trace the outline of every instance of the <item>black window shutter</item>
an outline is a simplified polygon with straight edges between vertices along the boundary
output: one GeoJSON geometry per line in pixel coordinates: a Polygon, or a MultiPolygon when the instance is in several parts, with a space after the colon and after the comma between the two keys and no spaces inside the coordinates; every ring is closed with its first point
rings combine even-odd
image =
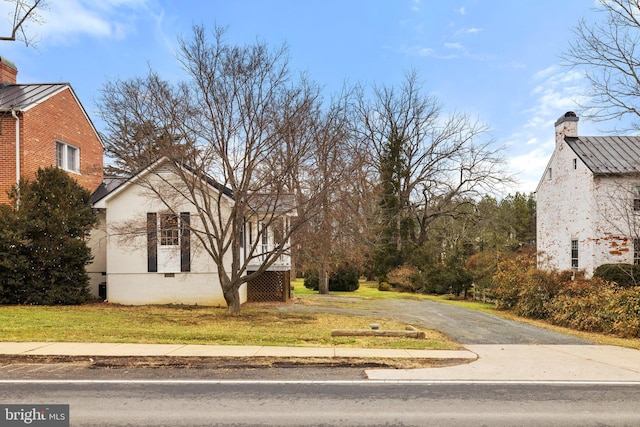
{"type": "Polygon", "coordinates": [[[180,215],[180,219],[181,237],[180,246],[181,272],[190,272],[190,216],[189,212],[181,212],[180,215]]]}
{"type": "Polygon", "coordinates": [[[157,213],[147,213],[147,252],[148,272],[157,272],[158,268],[157,261],[157,213]]]}

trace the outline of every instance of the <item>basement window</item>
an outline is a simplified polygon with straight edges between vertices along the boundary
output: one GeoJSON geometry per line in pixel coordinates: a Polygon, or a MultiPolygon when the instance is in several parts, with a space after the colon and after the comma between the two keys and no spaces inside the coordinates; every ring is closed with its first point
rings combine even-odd
{"type": "Polygon", "coordinates": [[[68,144],[63,142],[58,141],[56,144],[56,164],[58,168],[68,171],[76,173],[80,173],[80,170],[79,166],[80,162],[80,152],[79,148],[68,144]]]}

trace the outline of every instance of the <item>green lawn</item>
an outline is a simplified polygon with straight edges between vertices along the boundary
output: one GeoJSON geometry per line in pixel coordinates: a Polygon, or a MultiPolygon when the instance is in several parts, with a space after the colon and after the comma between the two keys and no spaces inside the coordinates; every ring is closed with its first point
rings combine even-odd
{"type": "MultiPolygon", "coordinates": [[[[284,311],[279,309],[282,304],[245,304],[239,317],[229,317],[225,308],[190,306],[122,306],[110,304],[95,303],[78,306],[0,306],[0,341],[30,341],[164,343],[238,345],[299,346],[428,349],[452,349],[460,347],[438,332],[426,330],[427,340],[373,337],[331,337],[331,329],[368,329],[370,323],[380,323],[382,329],[405,329],[406,323],[377,317],[351,316],[325,312],[316,313],[284,311]]],[[[495,310],[493,305],[470,301],[461,301],[449,296],[436,296],[405,294],[394,292],[379,292],[375,282],[363,282],[356,292],[332,292],[329,299],[305,288],[300,279],[293,282],[296,304],[358,308],[365,307],[367,300],[378,298],[393,298],[430,299],[483,311],[583,337],[604,344],[618,345],[640,349],[640,340],[626,340],[599,334],[588,334],[552,326],[544,322],[519,318],[507,312],[495,310]]]]}
{"type": "Polygon", "coordinates": [[[437,331],[427,331],[427,340],[403,338],[359,337],[331,337],[331,329],[357,329],[368,328],[370,323],[380,323],[382,329],[405,329],[406,324],[391,320],[324,313],[299,313],[279,310],[277,305],[244,305],[240,316],[230,317],[224,308],[185,306],[124,306],[97,303],[78,306],[60,306],[46,307],[24,306],[0,306],[0,337],[4,341],[124,342],[131,343],[164,343],[242,345],[346,347],[424,349],[450,349],[459,347],[437,331]]]}

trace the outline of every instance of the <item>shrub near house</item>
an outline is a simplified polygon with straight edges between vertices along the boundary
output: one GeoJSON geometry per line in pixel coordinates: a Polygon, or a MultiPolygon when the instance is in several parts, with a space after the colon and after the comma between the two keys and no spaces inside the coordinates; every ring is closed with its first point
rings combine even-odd
{"type": "Polygon", "coordinates": [[[0,204],[0,304],[31,304],[36,305],[75,304],[83,302],[89,298],[88,277],[84,267],[91,259],[91,253],[83,238],[96,221],[90,205],[90,194],[65,172],[55,167],[38,170],[35,181],[21,181],[20,192],[15,187],[10,196],[13,206],[0,204]]]}
{"type": "MultiPolygon", "coordinates": [[[[640,337],[640,286],[623,287],[614,282],[598,277],[587,280],[576,277],[574,272],[551,272],[538,270],[535,266],[535,254],[521,254],[516,257],[507,259],[499,263],[497,272],[493,277],[492,294],[498,307],[512,310],[516,314],[526,317],[544,319],[554,324],[579,330],[611,334],[627,338],[640,337]]],[[[619,266],[617,271],[624,271],[619,266]]],[[[612,269],[608,267],[602,270],[612,269]]]]}

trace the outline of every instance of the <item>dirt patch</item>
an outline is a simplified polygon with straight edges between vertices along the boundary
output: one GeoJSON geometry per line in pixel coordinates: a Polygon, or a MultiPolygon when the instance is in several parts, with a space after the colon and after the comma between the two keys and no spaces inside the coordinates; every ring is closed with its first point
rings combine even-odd
{"type": "Polygon", "coordinates": [[[468,363],[469,360],[459,359],[386,358],[382,359],[360,358],[312,358],[290,357],[176,357],[172,356],[118,357],[58,356],[15,355],[0,356],[0,366],[15,364],[71,364],[91,369],[239,369],[276,368],[280,369],[293,368],[357,368],[370,369],[374,368],[399,369],[427,368],[451,366],[468,363]]]}

